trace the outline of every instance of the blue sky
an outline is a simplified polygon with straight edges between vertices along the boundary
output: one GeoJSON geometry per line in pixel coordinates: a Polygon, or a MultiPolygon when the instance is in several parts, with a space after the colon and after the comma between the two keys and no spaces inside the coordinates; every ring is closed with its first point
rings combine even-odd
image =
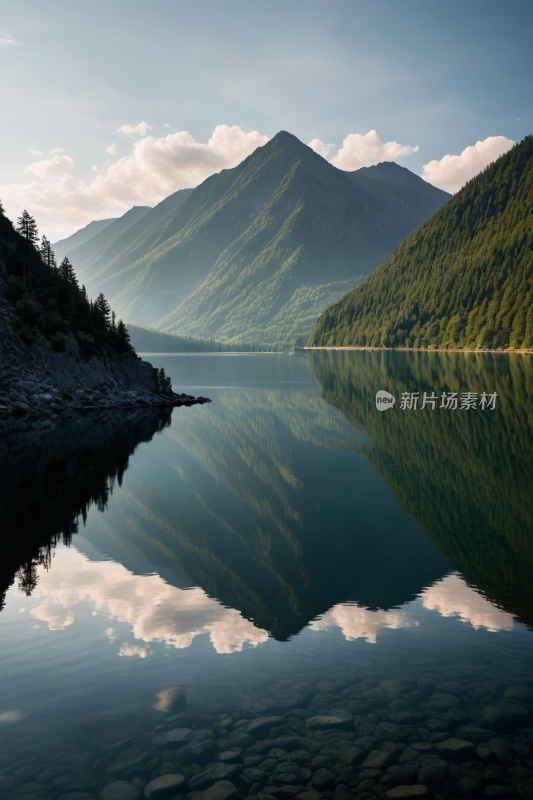
{"type": "Polygon", "coordinates": [[[504,137],[510,143],[533,131],[533,4],[531,0],[432,2],[432,0],[0,0],[0,106],[3,110],[0,195],[11,217],[26,205],[49,235],[73,231],[91,219],[121,213],[133,204],[154,204],[172,191],[237,162],[250,150],[280,130],[287,130],[314,146],[339,167],[348,169],[390,156],[411,170],[452,190],[481,161],[508,147],[501,138],[456,165],[456,177],[449,177],[450,162],[440,163],[445,156],[459,156],[466,149],[492,137],[504,137]],[[349,134],[364,136],[376,130],[376,138],[352,140],[339,157],[338,151],[349,134]],[[119,132],[125,126],[151,125],[136,132],[119,132]],[[218,125],[219,145],[208,145],[218,125]],[[394,141],[404,149],[379,149],[394,141]],[[425,164],[439,162],[424,173],[425,164]]]}

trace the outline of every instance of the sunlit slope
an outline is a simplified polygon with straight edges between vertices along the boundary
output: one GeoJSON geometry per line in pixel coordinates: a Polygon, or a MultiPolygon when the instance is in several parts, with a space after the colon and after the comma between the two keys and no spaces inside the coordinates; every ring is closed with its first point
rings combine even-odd
{"type": "Polygon", "coordinates": [[[62,261],[65,255],[95,236],[117,219],[115,218],[109,218],[109,219],[93,221],[67,238],[60,240],[52,244],[52,248],[55,254],[58,264],[62,261]]]}
{"type": "Polygon", "coordinates": [[[354,428],[372,439],[373,447],[358,448],[374,465],[407,513],[472,585],[521,619],[533,625],[533,594],[530,580],[533,569],[533,496],[529,487],[533,470],[533,363],[526,357],[484,354],[395,353],[388,351],[317,351],[310,355],[310,366],[327,402],[343,413],[354,428]],[[433,410],[400,411],[399,402],[402,392],[457,392],[470,391],[480,393],[485,390],[498,392],[496,410],[481,412],[433,410]],[[375,393],[384,388],[397,397],[395,408],[381,414],[375,407],[375,393]]]}
{"type": "Polygon", "coordinates": [[[134,206],[122,216],[116,219],[81,244],[69,250],[65,253],[73,265],[81,284],[91,272],[84,273],[86,266],[97,254],[101,252],[115,239],[134,225],[151,210],[149,206],[134,206]]]}
{"type": "Polygon", "coordinates": [[[400,242],[446,200],[447,195],[431,186],[435,194],[429,199],[424,192],[392,184],[374,175],[369,177],[338,170],[289,133],[282,132],[234,168],[210,177],[194,190],[178,208],[147,233],[145,253],[123,267],[120,258],[100,273],[97,290],[103,290],[122,316],[138,324],[155,326],[168,332],[191,334],[229,340],[258,340],[269,342],[300,337],[305,342],[320,312],[383,262],[400,242]]]}
{"type": "Polygon", "coordinates": [[[96,295],[99,291],[98,286],[107,278],[116,274],[145,254],[157,243],[160,232],[166,228],[159,224],[180,205],[193,189],[182,189],[172,194],[141,216],[131,225],[116,236],[104,246],[95,251],[84,263],[83,267],[79,271],[80,280],[84,281],[89,293],[96,295]]]}
{"type": "Polygon", "coordinates": [[[400,245],[392,257],[365,282],[325,311],[309,341],[312,346],[347,346],[469,348],[533,348],[533,137],[529,136],[471,181],[427,222],[400,245]]]}

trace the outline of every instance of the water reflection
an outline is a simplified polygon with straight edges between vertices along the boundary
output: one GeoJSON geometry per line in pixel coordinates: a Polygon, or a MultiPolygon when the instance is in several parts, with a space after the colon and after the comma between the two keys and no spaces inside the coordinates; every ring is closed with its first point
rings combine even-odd
{"type": "Polygon", "coordinates": [[[533,472],[533,363],[529,357],[496,356],[489,354],[465,354],[313,351],[309,364],[327,402],[342,412],[354,427],[372,440],[372,447],[358,445],[357,452],[364,454],[391,488],[406,513],[418,522],[425,534],[470,584],[477,587],[496,605],[533,625],[533,593],[531,583],[533,564],[533,494],[530,489],[533,472]],[[432,410],[376,412],[374,400],[377,391],[384,388],[400,399],[402,392],[481,392],[488,387],[499,393],[497,410],[490,413],[432,410]]]}
{"type": "Polygon", "coordinates": [[[0,567],[0,610],[3,605],[6,591],[16,577],[19,587],[28,594],[36,587],[38,566],[50,568],[53,550],[59,541],[69,545],[78,529],[78,519],[85,521],[89,507],[94,505],[101,510],[105,510],[116,482],[120,488],[131,455],[140,442],[148,441],[170,423],[171,410],[164,409],[157,411],[132,411],[62,420],[52,429],[38,430],[31,419],[14,420],[2,431],[3,447],[0,451],[0,509],[3,533],[0,567]]]}
{"type": "MultiPolygon", "coordinates": [[[[107,558],[99,567],[72,566],[72,586],[56,564],[47,580],[43,603],[31,613],[57,631],[73,624],[72,608],[84,598],[105,606],[108,617],[132,624],[135,638],[183,647],[201,633],[209,633],[217,652],[231,652],[264,641],[268,634],[283,642],[310,624],[313,630],[338,624],[347,637],[374,641],[380,630],[405,624],[399,609],[421,595],[424,606],[491,630],[507,629],[508,617],[493,610],[495,605],[529,621],[531,591],[529,587],[531,496],[524,490],[531,459],[528,399],[532,380],[526,360],[511,361],[511,369],[493,357],[469,361],[454,354],[313,353],[309,364],[329,407],[316,391],[278,388],[215,390],[211,407],[186,409],[170,418],[170,412],[76,422],[51,435],[31,440],[33,460],[24,458],[24,440],[3,455],[3,507],[9,530],[21,526],[25,538],[11,536],[3,566],[5,587],[17,572],[18,585],[28,593],[35,589],[39,564],[49,570],[53,548],[61,538],[67,545],[92,504],[106,514],[93,514],[87,538],[78,544],[92,562],[107,558]],[[494,416],[377,413],[373,400],[377,387],[385,386],[397,396],[407,389],[477,390],[481,385],[495,387],[503,403],[494,416]],[[129,455],[157,432],[163,432],[130,464],[129,455]],[[457,577],[446,577],[453,565],[493,606],[457,577]],[[120,487],[129,466],[126,482],[110,502],[115,479],[120,487]],[[509,403],[510,387],[522,401],[509,403]],[[90,575],[91,592],[85,588],[85,574],[90,575]],[[102,600],[90,593],[99,586],[102,600]]],[[[268,362],[273,377],[305,379],[306,361],[286,358],[291,370],[284,375],[281,360],[268,362]]],[[[196,381],[207,381],[208,359],[195,363],[196,381]]],[[[231,361],[226,373],[240,375],[231,361]]]]}
{"type": "MultiPolygon", "coordinates": [[[[41,601],[27,610],[32,617],[45,623],[50,630],[63,630],[75,622],[76,606],[87,603],[96,615],[102,618],[102,625],[110,642],[117,641],[117,632],[109,623],[125,623],[135,639],[145,643],[160,642],[174,648],[188,648],[196,636],[208,634],[217,653],[229,653],[242,650],[244,643],[255,645],[267,639],[268,633],[259,630],[249,621],[243,618],[237,610],[226,608],[199,588],[182,589],[169,585],[158,574],[135,576],[122,565],[113,561],[92,562],[75,549],[62,548],[57,552],[53,570],[41,574],[38,586],[32,597],[34,602],[41,601]]],[[[149,652],[149,648],[117,642],[118,655],[145,657],[149,652]]]]}
{"type": "MultiPolygon", "coordinates": [[[[403,796],[426,796],[426,780],[434,798],[527,797],[533,777],[531,723],[531,635],[512,618],[528,619],[531,499],[526,490],[531,465],[530,376],[511,364],[492,375],[483,360],[469,363],[468,370],[439,356],[436,362],[411,361],[401,353],[381,360],[355,353],[345,357],[312,355],[313,380],[306,359],[269,360],[269,385],[242,385],[261,374],[261,361],[220,360],[216,378],[231,388],[209,389],[213,403],[161,415],[111,416],[68,423],[45,434],[11,427],[0,457],[2,509],[8,524],[1,569],[6,588],[18,574],[0,617],[2,645],[0,793],[18,798],[107,797],[120,790],[138,798],[147,784],[178,772],[191,792],[217,784],[222,770],[233,796],[259,798],[382,798],[391,788],[403,796]],[[507,382],[522,392],[523,404],[503,404],[491,418],[444,419],[378,414],[374,404],[375,384],[398,393],[404,387],[477,389],[490,380],[503,399],[507,382]],[[154,696],[171,689],[186,701],[177,718],[154,707],[154,696]]],[[[209,357],[184,369],[201,385],[209,383],[209,357]]],[[[171,374],[183,388],[177,359],[171,374]]]]}

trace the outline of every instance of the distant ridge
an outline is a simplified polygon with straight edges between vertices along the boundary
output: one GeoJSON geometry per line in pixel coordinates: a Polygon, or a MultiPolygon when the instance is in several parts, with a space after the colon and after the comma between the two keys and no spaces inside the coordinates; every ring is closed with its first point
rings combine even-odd
{"type": "Polygon", "coordinates": [[[151,210],[150,207],[137,206],[132,208],[123,215],[115,220],[94,236],[75,248],[66,252],[69,259],[73,264],[82,284],[83,282],[83,270],[87,263],[101,250],[114,239],[133,225],[151,210]]]}
{"type": "Polygon", "coordinates": [[[93,221],[67,238],[60,240],[52,244],[55,255],[58,262],[62,261],[66,253],[84,243],[109,226],[117,218],[111,218],[103,220],[93,221]]]}
{"type": "Polygon", "coordinates": [[[429,220],[403,242],[391,258],[364,283],[325,311],[309,341],[312,346],[356,346],[461,349],[533,349],[533,136],[529,136],[469,182],[429,220]]]}
{"type": "MultiPolygon", "coordinates": [[[[153,208],[141,215],[130,225],[87,258],[83,265],[78,271],[81,279],[90,286],[93,279],[99,282],[105,280],[108,270],[114,272],[123,268],[137,259],[147,240],[150,241],[150,231],[157,226],[165,217],[179,206],[193,189],[182,189],[167,197],[153,208]]],[[[76,254],[72,254],[75,260],[76,254]]]]}

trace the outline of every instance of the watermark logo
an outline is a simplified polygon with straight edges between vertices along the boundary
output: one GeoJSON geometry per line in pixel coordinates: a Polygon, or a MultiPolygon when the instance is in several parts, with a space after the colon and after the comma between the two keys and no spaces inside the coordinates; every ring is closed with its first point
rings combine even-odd
{"type": "Polygon", "coordinates": [[[393,407],[395,403],[395,397],[391,394],[383,390],[379,390],[376,394],[375,402],[376,404],[376,408],[380,411],[385,411],[388,409],[393,407]]]}

